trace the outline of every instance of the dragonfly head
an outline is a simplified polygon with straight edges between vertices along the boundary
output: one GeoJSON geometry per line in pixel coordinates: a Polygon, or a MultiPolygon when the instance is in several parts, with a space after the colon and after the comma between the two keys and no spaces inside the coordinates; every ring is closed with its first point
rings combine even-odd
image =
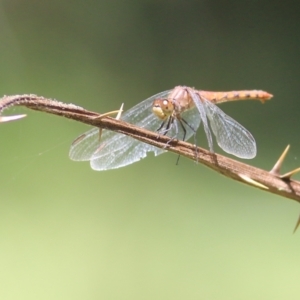
{"type": "Polygon", "coordinates": [[[153,113],[159,118],[163,120],[167,119],[168,117],[172,115],[174,110],[174,106],[172,102],[167,99],[157,99],[153,101],[152,109],[153,113]]]}

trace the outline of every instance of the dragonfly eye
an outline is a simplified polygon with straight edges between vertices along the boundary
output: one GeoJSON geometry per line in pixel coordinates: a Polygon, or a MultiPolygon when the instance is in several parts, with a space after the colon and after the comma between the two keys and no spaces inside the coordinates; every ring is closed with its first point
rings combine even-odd
{"type": "Polygon", "coordinates": [[[169,100],[165,99],[157,99],[153,101],[152,109],[153,113],[159,118],[163,120],[164,120],[170,116],[171,115],[172,115],[174,109],[172,104],[169,100]]]}

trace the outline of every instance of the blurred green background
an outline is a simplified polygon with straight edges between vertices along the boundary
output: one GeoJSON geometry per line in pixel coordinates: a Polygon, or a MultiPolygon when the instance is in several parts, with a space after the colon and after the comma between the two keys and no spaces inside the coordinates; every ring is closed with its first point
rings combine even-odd
{"type": "MultiPolygon", "coordinates": [[[[292,233],[300,208],[297,203],[235,182],[184,158],[175,166],[176,156],[170,153],[155,157],[151,155],[140,162],[117,170],[98,172],[91,170],[88,162],[78,163],[68,160],[70,142],[90,127],[69,120],[20,108],[13,108],[5,114],[27,113],[27,118],[0,126],[1,143],[0,158],[0,299],[242,299],[299,299],[300,232],[292,233]]],[[[150,96],[178,85],[186,85],[208,90],[263,89],[274,94],[274,98],[264,105],[254,101],[223,104],[222,109],[252,132],[258,144],[258,156],[248,163],[269,170],[288,143],[292,145],[283,172],[300,166],[299,120],[300,36],[300,8],[298,2],[248,1],[77,1],[55,0],[38,1],[2,0],[0,7],[0,71],[1,93],[8,95],[31,93],[73,103],[98,112],[104,112],[117,109],[123,101],[126,109],[150,96]]],[[[198,143],[207,147],[202,128],[199,132],[198,143]]]]}

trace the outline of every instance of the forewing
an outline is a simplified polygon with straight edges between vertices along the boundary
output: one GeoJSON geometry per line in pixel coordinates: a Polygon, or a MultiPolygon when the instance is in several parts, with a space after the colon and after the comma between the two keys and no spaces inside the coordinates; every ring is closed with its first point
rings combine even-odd
{"type": "MultiPolygon", "coordinates": [[[[153,152],[156,156],[166,151],[141,142],[125,135],[106,130],[103,130],[100,141],[99,139],[99,128],[93,128],[79,137],[72,143],[69,155],[72,160],[91,160],[91,167],[96,170],[105,170],[122,167],[137,161],[147,156],[147,152],[153,152]]],[[[121,119],[142,128],[155,131],[160,127],[161,121],[152,112],[152,104],[154,99],[167,97],[170,91],[166,91],[155,95],[141,102],[121,115],[121,119]]]]}
{"type": "Polygon", "coordinates": [[[227,115],[220,109],[209,101],[205,99],[202,99],[205,105],[205,109],[213,132],[215,134],[218,145],[226,152],[234,155],[241,158],[248,159],[254,158],[256,155],[256,143],[253,137],[250,132],[237,122],[227,115]]]}
{"type": "Polygon", "coordinates": [[[140,160],[146,157],[148,152],[154,152],[155,156],[165,152],[165,151],[156,147],[146,144],[127,136],[121,134],[117,134],[117,136],[107,141],[107,145],[105,142],[101,143],[100,148],[91,158],[90,162],[92,169],[97,170],[106,170],[113,169],[125,166],[131,164],[140,160]]]}

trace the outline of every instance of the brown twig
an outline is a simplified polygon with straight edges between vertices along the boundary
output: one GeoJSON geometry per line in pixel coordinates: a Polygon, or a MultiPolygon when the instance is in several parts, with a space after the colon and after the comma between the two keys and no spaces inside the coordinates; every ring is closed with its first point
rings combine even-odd
{"type": "MultiPolygon", "coordinates": [[[[214,154],[204,149],[197,147],[197,151],[194,145],[182,141],[174,140],[162,135],[158,136],[157,133],[146,130],[125,122],[108,117],[101,118],[102,115],[97,113],[86,110],[78,106],[71,104],[67,104],[53,100],[33,95],[17,95],[15,96],[4,96],[0,101],[0,114],[6,109],[12,106],[24,106],[34,110],[45,112],[75,120],[93,126],[110,130],[124,134],[157,147],[162,148],[189,158],[206,166],[230,178],[281,196],[300,202],[300,182],[292,180],[286,176],[282,178],[278,172],[274,172],[274,169],[270,172],[240,162],[223,156],[218,154],[214,154]]],[[[18,118],[18,116],[11,117],[2,117],[4,122],[6,118],[13,120],[18,118]]]]}

